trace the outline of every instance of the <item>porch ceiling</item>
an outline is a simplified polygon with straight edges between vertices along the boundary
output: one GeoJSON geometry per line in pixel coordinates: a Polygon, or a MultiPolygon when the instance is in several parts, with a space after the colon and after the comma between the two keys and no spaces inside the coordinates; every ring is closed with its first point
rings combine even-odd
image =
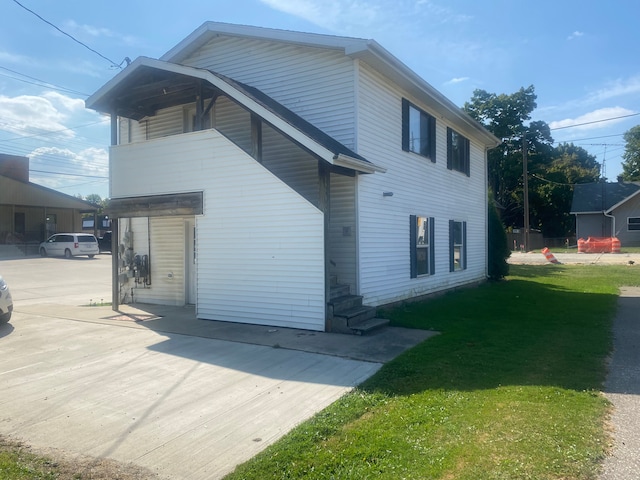
{"type": "Polygon", "coordinates": [[[267,95],[255,88],[208,70],[169,63],[144,57],[139,57],[123,71],[119,73],[86,101],[87,108],[136,120],[155,115],[159,109],[196,102],[198,97],[204,101],[223,95],[236,102],[278,130],[284,135],[319,158],[336,167],[342,167],[363,173],[386,172],[384,168],[376,165],[351,150],[267,95]]]}
{"type": "Polygon", "coordinates": [[[142,65],[120,83],[109,99],[110,109],[120,116],[137,120],[154,115],[158,110],[176,105],[192,103],[196,101],[197,96],[201,95],[205,98],[209,98],[219,92],[213,85],[196,77],[159,69],[145,65],[142,65]]]}

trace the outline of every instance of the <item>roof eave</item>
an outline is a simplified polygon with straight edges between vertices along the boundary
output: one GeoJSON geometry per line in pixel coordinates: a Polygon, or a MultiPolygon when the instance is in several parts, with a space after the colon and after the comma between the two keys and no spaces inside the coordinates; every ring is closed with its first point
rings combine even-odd
{"type": "Polygon", "coordinates": [[[423,99],[426,94],[426,99],[432,99],[431,107],[435,109],[442,109],[445,113],[444,117],[448,119],[451,123],[465,132],[474,133],[476,138],[488,149],[496,147],[502,142],[490,132],[481,124],[468,115],[464,111],[427,82],[382,46],[373,40],[369,40],[364,44],[353,44],[345,50],[345,54],[353,58],[361,59],[372,66],[417,97],[423,99]]]}
{"type": "Polygon", "coordinates": [[[361,160],[344,154],[339,154],[334,156],[334,160],[333,164],[339,166],[345,167],[350,169],[359,171],[362,173],[386,173],[387,169],[383,167],[367,162],[361,160]]]}
{"type": "Polygon", "coordinates": [[[611,207],[604,212],[607,214],[609,214],[620,206],[627,202],[636,196],[640,194],[640,189],[638,189],[638,190],[629,196],[625,198],[611,207]]]}
{"type": "Polygon", "coordinates": [[[494,148],[502,142],[447,98],[374,40],[290,31],[243,25],[238,25],[215,22],[205,22],[190,35],[160,58],[162,61],[180,62],[198,48],[219,35],[228,35],[284,42],[313,47],[341,50],[346,55],[355,59],[362,59],[414,95],[424,100],[425,97],[433,100],[429,106],[435,109],[443,109],[445,117],[463,133],[472,134],[475,139],[483,144],[486,149],[494,148]]]}
{"type": "Polygon", "coordinates": [[[335,152],[324,146],[259,103],[220,77],[207,70],[166,62],[145,57],[139,57],[95,93],[87,99],[85,103],[87,107],[104,113],[111,113],[112,106],[109,98],[117,93],[117,88],[140,68],[149,67],[202,79],[208,82],[245,107],[281,131],[287,136],[329,164],[344,166],[362,172],[384,171],[384,169],[368,162],[335,152]]]}

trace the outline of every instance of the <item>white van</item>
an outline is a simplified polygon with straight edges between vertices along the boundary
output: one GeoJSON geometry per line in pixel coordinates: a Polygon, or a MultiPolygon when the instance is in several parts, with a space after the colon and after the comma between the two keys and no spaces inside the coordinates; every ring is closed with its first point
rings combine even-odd
{"type": "Polygon", "coordinates": [[[42,257],[51,256],[63,256],[66,258],[70,258],[74,256],[85,255],[92,259],[99,251],[98,241],[95,236],[91,234],[81,233],[59,233],[53,235],[40,244],[39,250],[42,257]]]}

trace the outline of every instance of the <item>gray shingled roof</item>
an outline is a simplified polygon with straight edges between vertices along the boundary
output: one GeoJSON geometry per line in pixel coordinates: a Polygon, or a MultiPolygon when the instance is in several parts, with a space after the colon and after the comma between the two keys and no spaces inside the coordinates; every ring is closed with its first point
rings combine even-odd
{"type": "Polygon", "coordinates": [[[579,184],[575,185],[571,209],[570,214],[606,212],[611,208],[637,192],[640,188],[640,184],[636,183],[612,183],[598,182],[600,183],[579,184]]]}
{"type": "Polygon", "coordinates": [[[248,85],[237,81],[219,73],[209,70],[214,75],[220,78],[242,92],[292,126],[296,128],[318,143],[336,154],[341,154],[349,156],[365,162],[370,163],[367,159],[361,156],[298,115],[257,88],[248,85]]]}

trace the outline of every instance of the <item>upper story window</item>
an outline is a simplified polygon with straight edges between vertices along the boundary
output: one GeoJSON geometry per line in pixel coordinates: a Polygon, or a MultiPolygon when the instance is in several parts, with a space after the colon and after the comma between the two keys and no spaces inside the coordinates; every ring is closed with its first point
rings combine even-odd
{"type": "Polygon", "coordinates": [[[447,129],[447,168],[451,170],[455,170],[470,176],[470,143],[468,139],[449,127],[447,129]]]}
{"type": "Polygon", "coordinates": [[[435,149],[435,118],[412,104],[407,99],[402,99],[402,150],[412,152],[430,158],[431,162],[436,162],[435,149]]]}

